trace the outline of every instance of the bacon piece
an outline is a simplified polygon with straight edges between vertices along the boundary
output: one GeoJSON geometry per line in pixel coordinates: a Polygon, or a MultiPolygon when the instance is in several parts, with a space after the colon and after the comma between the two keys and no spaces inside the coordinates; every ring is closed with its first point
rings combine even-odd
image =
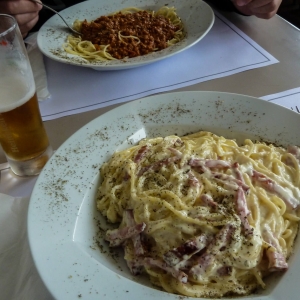
{"type": "Polygon", "coordinates": [[[190,170],[188,173],[188,185],[191,186],[200,186],[200,183],[196,176],[194,176],[194,175],[190,170]]]}
{"type": "Polygon", "coordinates": [[[201,234],[201,235],[187,241],[183,244],[178,247],[173,249],[169,251],[163,255],[164,261],[169,265],[174,267],[175,266],[183,261],[186,261],[196,253],[197,253],[206,247],[207,241],[207,236],[203,234],[201,234]]]}
{"type": "Polygon", "coordinates": [[[224,276],[228,276],[230,275],[232,271],[232,267],[230,266],[224,266],[220,267],[217,271],[218,275],[222,277],[224,276]]]}
{"type": "Polygon", "coordinates": [[[124,241],[137,235],[142,232],[146,228],[146,224],[144,222],[142,223],[131,226],[128,226],[121,228],[111,230],[107,230],[106,235],[106,240],[110,242],[110,246],[113,247],[121,245],[124,241]]]}
{"type": "Polygon", "coordinates": [[[234,177],[233,176],[222,173],[215,172],[210,170],[215,168],[224,169],[231,168],[231,164],[226,161],[220,160],[208,160],[194,159],[190,159],[188,163],[188,164],[194,168],[199,172],[205,173],[212,178],[216,179],[220,182],[225,186],[231,190],[236,190],[240,185],[246,192],[250,189],[249,188],[243,181],[234,177]]]}
{"type": "Polygon", "coordinates": [[[201,199],[203,204],[206,206],[208,206],[215,209],[218,205],[218,203],[216,203],[210,195],[207,194],[203,194],[200,196],[200,200],[201,199]]]}
{"type": "Polygon", "coordinates": [[[289,195],[287,191],[282,187],[274,181],[263,174],[254,170],[252,172],[252,178],[260,183],[264,188],[264,189],[277,195],[282,199],[289,208],[296,209],[299,205],[299,201],[289,195]]]}
{"type": "Polygon", "coordinates": [[[200,259],[198,259],[198,264],[193,266],[190,270],[190,274],[194,277],[192,278],[196,279],[198,278],[205,273],[210,265],[212,265],[212,264],[215,259],[215,255],[214,253],[206,252],[206,253],[202,255],[200,259]]]}
{"type": "Polygon", "coordinates": [[[134,162],[137,163],[138,163],[144,158],[146,154],[149,149],[149,146],[147,145],[143,145],[145,146],[142,146],[139,150],[137,154],[134,158],[134,162]]]}
{"type": "Polygon", "coordinates": [[[250,212],[247,206],[247,203],[244,191],[243,190],[241,187],[239,187],[236,194],[236,207],[237,213],[240,219],[243,226],[244,230],[246,234],[250,234],[253,233],[253,230],[249,224],[247,217],[250,213],[250,212]]]}
{"type": "Polygon", "coordinates": [[[189,165],[199,173],[210,173],[210,169],[209,168],[205,166],[205,164],[204,160],[195,159],[191,159],[188,161],[188,165],[189,165]]]}
{"type": "MultiPolygon", "coordinates": [[[[141,234],[138,234],[131,237],[131,239],[133,244],[135,256],[134,256],[133,260],[128,260],[126,261],[129,268],[132,274],[135,275],[141,274],[143,269],[143,257],[141,257],[144,253],[144,249],[141,240],[141,234]]],[[[123,212],[123,219],[126,225],[129,226],[135,226],[136,224],[134,217],[133,211],[132,209],[128,209],[123,212]]],[[[125,256],[131,257],[129,256],[131,255],[126,255],[127,249],[128,248],[124,245],[125,256]]],[[[127,242],[130,240],[128,239],[125,241],[127,242]]]]}
{"type": "Polygon", "coordinates": [[[270,228],[267,224],[265,224],[264,229],[262,233],[263,238],[270,246],[266,251],[267,256],[269,260],[269,265],[268,267],[270,271],[282,271],[287,269],[288,265],[284,256],[281,252],[280,249],[279,241],[278,240],[274,235],[270,228]]]}
{"type": "Polygon", "coordinates": [[[167,165],[173,162],[175,162],[181,159],[181,157],[177,156],[173,156],[168,158],[167,158],[156,162],[152,164],[142,168],[140,170],[138,173],[139,176],[143,175],[146,171],[150,170],[154,170],[155,171],[162,167],[163,165],[167,165]]]}
{"type": "Polygon", "coordinates": [[[249,186],[248,186],[240,180],[230,175],[224,174],[223,173],[211,172],[211,176],[215,179],[219,180],[220,181],[224,184],[230,186],[235,190],[239,187],[240,187],[246,192],[248,192],[249,188],[249,186]]]}
{"type": "Polygon", "coordinates": [[[138,275],[142,273],[144,265],[144,257],[135,257],[132,261],[128,260],[126,261],[127,263],[127,265],[133,275],[138,275]]]}
{"type": "Polygon", "coordinates": [[[199,167],[214,168],[223,169],[230,168],[231,166],[231,164],[226,161],[222,160],[214,160],[206,159],[208,160],[202,159],[190,159],[188,163],[190,166],[195,167],[199,167]]]}
{"type": "Polygon", "coordinates": [[[144,260],[145,265],[147,265],[150,267],[157,267],[165,271],[181,282],[183,283],[187,283],[188,278],[187,274],[186,274],[180,270],[177,269],[168,265],[168,264],[161,260],[155,259],[148,257],[147,256],[144,260]]]}
{"type": "MultiPolygon", "coordinates": [[[[142,245],[140,233],[136,235],[132,236],[131,239],[133,243],[135,254],[139,256],[144,254],[144,249],[142,245]]],[[[127,226],[131,226],[131,227],[136,225],[134,218],[133,210],[125,210],[123,214],[123,217],[125,222],[127,226]]]]}
{"type": "Polygon", "coordinates": [[[243,176],[239,168],[239,166],[238,162],[235,162],[233,165],[233,169],[237,179],[243,183],[244,184],[245,184],[243,176]]]}
{"type": "Polygon", "coordinates": [[[200,276],[205,273],[208,268],[213,262],[215,259],[216,255],[218,255],[223,249],[225,247],[230,243],[231,237],[235,229],[231,224],[226,224],[216,235],[212,241],[208,246],[206,250],[197,260],[197,264],[193,266],[190,270],[190,274],[196,279],[200,276]]]}
{"type": "Polygon", "coordinates": [[[282,271],[288,269],[288,265],[284,256],[282,253],[274,251],[271,246],[269,249],[267,249],[266,253],[269,260],[269,269],[271,272],[282,271]]]}

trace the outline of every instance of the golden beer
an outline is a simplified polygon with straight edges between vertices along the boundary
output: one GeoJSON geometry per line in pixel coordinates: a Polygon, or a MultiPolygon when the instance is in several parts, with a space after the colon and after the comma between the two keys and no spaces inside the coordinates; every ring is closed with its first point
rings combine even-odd
{"type": "Polygon", "coordinates": [[[0,143],[8,158],[19,161],[31,159],[40,155],[46,150],[49,145],[48,137],[44,128],[40,114],[36,93],[26,102],[10,111],[2,112],[0,107],[0,143]]]}
{"type": "Polygon", "coordinates": [[[27,54],[23,39],[15,19],[11,15],[0,14],[0,143],[5,154],[12,171],[16,174],[21,176],[38,175],[53,152],[52,151],[41,117],[35,87],[35,83],[30,63],[27,54]]]}

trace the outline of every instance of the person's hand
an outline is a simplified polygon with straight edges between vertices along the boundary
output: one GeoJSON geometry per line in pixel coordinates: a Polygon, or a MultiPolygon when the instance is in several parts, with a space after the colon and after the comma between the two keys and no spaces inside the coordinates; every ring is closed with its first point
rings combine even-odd
{"type": "Polygon", "coordinates": [[[16,19],[23,37],[25,37],[28,33],[34,26],[37,22],[39,17],[39,12],[42,8],[42,6],[29,0],[0,0],[0,13],[7,14],[14,16],[16,19]]]}
{"type": "Polygon", "coordinates": [[[253,15],[259,18],[265,19],[269,19],[275,15],[282,1],[283,0],[232,0],[233,3],[237,9],[238,10],[242,13],[246,15],[253,15]]]}

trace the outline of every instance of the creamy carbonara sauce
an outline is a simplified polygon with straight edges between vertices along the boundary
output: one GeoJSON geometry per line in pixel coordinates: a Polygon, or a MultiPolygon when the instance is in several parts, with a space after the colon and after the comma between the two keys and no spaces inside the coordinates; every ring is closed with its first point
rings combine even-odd
{"type": "Polygon", "coordinates": [[[145,272],[149,274],[152,283],[161,287],[168,292],[195,297],[220,297],[231,294],[240,295],[249,294],[259,287],[266,287],[263,278],[270,273],[285,271],[288,267],[287,259],[291,254],[294,241],[297,234],[299,218],[300,182],[299,162],[300,152],[299,147],[291,146],[286,149],[263,143],[257,143],[246,139],[243,146],[238,146],[237,142],[203,131],[185,137],[172,136],[142,140],[138,145],[116,153],[101,168],[102,181],[97,200],[97,208],[110,222],[118,224],[118,228],[106,231],[106,239],[112,247],[123,246],[127,264],[132,274],[137,275],[145,272]]]}

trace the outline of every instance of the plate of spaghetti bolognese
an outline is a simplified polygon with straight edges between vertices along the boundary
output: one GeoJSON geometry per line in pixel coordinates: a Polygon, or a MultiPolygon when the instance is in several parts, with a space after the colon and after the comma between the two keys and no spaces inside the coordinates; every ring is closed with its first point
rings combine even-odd
{"type": "Polygon", "coordinates": [[[96,70],[117,70],[138,67],[164,59],[188,49],[201,40],[210,30],[214,22],[214,13],[210,6],[203,1],[193,0],[182,1],[178,0],[171,0],[167,4],[161,0],[146,1],[146,0],[105,1],[89,0],[70,7],[59,13],[82,35],[76,36],[69,33],[61,19],[56,15],[49,19],[41,28],[38,34],[37,41],[39,47],[43,54],[50,58],[63,63],[92,68],[96,70]]]}

